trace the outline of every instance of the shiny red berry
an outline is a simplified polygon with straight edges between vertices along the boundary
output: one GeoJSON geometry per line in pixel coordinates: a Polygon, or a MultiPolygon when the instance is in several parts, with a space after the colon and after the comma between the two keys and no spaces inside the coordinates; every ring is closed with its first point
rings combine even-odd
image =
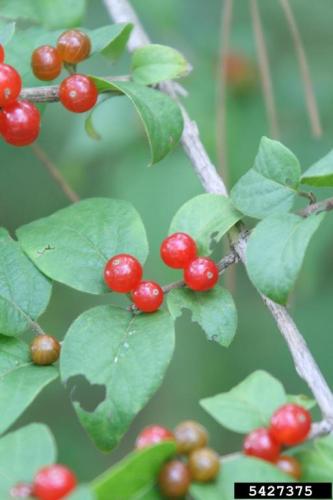
{"type": "Polygon", "coordinates": [[[173,460],[164,465],[159,475],[158,482],[159,487],[162,494],[169,498],[181,498],[185,497],[188,492],[191,480],[190,473],[187,465],[179,460],[173,460]]]}
{"type": "Polygon", "coordinates": [[[10,496],[14,498],[30,498],[32,494],[32,485],[28,483],[18,483],[10,489],[10,496]]]}
{"type": "Polygon", "coordinates": [[[280,446],[273,438],[270,434],[268,430],[264,428],[258,428],[247,435],[244,441],[243,451],[246,455],[251,456],[267,461],[271,462],[275,462],[279,456],[280,450],[280,446]]]}
{"type": "Polygon", "coordinates": [[[76,477],[72,471],[63,465],[56,464],[40,469],[34,480],[33,487],[33,495],[40,500],[58,500],[62,499],[75,489],[77,482],[76,477]]]}
{"type": "Polygon", "coordinates": [[[152,281],[141,281],[132,292],[131,296],[134,304],[141,311],[146,313],[150,313],[158,310],[163,302],[164,294],[162,289],[159,284],[152,281]]]}
{"type": "Polygon", "coordinates": [[[96,86],[91,79],[84,75],[75,74],[68,77],[60,84],[59,91],[59,99],[66,109],[73,112],[80,113],[88,111],[96,104],[98,96],[98,91],[96,86]]]}
{"type": "Polygon", "coordinates": [[[62,68],[62,61],[58,52],[57,49],[49,45],[44,45],[34,50],[32,54],[31,62],[32,70],[35,76],[39,79],[44,81],[48,81],[53,80],[58,77],[61,72],[62,68]]]}
{"type": "Polygon", "coordinates": [[[5,53],[3,45],[0,44],[0,64],[4,62],[5,57],[5,53]]]}
{"type": "Polygon", "coordinates": [[[197,249],[195,241],[186,233],[179,232],[171,235],[164,240],[161,245],[160,252],[161,257],[165,264],[172,268],[185,268],[197,255],[197,249]]]}
{"type": "Polygon", "coordinates": [[[186,284],[190,289],[198,291],[205,291],[210,289],[214,287],[218,280],[219,276],[219,272],[217,267],[214,261],[207,257],[198,257],[190,262],[188,266],[184,269],[184,280],[186,284]]]}
{"type": "Polygon", "coordinates": [[[34,142],[38,137],[40,130],[40,114],[38,109],[35,105],[28,101],[17,101],[3,108],[0,114],[0,132],[6,142],[12,145],[19,146],[25,146],[34,142]]]}
{"type": "Polygon", "coordinates": [[[278,442],[284,445],[291,446],[301,443],[307,438],[311,428],[311,421],[312,421],[310,413],[304,407],[294,404],[286,404],[278,409],[273,415],[269,430],[274,439],[278,442]]]}
{"type": "Polygon", "coordinates": [[[4,107],[16,101],[21,91],[22,86],[22,82],[21,78],[19,74],[13,67],[6,64],[0,64],[0,107],[4,107]]]}
{"type": "Polygon", "coordinates": [[[114,291],[121,293],[129,293],[138,285],[142,277],[142,267],[139,261],[133,256],[126,254],[120,254],[111,258],[106,264],[104,272],[104,278],[107,285],[110,288],[114,291]]]}
{"type": "Polygon", "coordinates": [[[81,31],[77,30],[68,30],[60,35],[58,39],[57,45],[57,49],[59,53],[62,60],[67,63],[72,64],[76,64],[85,59],[89,56],[91,49],[91,44],[89,36],[81,31]]]}
{"type": "Polygon", "coordinates": [[[301,466],[298,460],[295,458],[291,456],[281,455],[278,459],[275,464],[280,470],[287,474],[288,474],[295,479],[298,480],[301,478],[301,466]]]}
{"type": "Polygon", "coordinates": [[[163,441],[175,440],[174,434],[168,429],[164,427],[157,425],[154,425],[147,427],[141,431],[136,440],[135,447],[138,449],[140,449],[157,444],[163,441]]]}

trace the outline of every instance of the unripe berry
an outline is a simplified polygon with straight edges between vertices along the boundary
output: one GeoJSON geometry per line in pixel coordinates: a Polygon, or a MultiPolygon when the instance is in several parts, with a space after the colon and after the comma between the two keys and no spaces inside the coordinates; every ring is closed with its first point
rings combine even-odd
{"type": "Polygon", "coordinates": [[[0,108],[10,105],[16,101],[21,91],[22,86],[22,82],[21,78],[19,74],[13,67],[6,64],[0,64],[0,108]]]}
{"type": "Polygon", "coordinates": [[[107,285],[111,290],[121,293],[129,293],[138,285],[142,277],[142,267],[139,261],[133,256],[126,254],[120,254],[111,258],[106,264],[104,272],[104,278],[107,285]]]}
{"type": "Polygon", "coordinates": [[[274,439],[281,444],[289,446],[297,445],[306,439],[311,429],[311,415],[306,409],[301,406],[294,404],[286,404],[278,409],[274,414],[271,420],[271,424],[269,430],[274,439]]]}
{"type": "Polygon", "coordinates": [[[33,487],[33,495],[40,500],[58,500],[62,499],[75,489],[77,482],[76,477],[72,471],[63,465],[56,464],[40,469],[34,480],[33,487]]]}
{"type": "Polygon", "coordinates": [[[197,254],[197,250],[195,241],[186,233],[179,232],[173,234],[169,236],[163,241],[161,245],[160,252],[161,257],[165,264],[172,268],[185,268],[189,263],[189,262],[195,258],[197,254]]]}
{"type": "Polygon", "coordinates": [[[134,305],[141,311],[146,313],[150,313],[154,312],[159,309],[159,308],[163,302],[164,294],[162,288],[156,283],[152,281],[141,281],[132,292],[131,295],[134,305]]]}
{"type": "Polygon", "coordinates": [[[12,145],[19,146],[25,146],[34,142],[38,137],[40,130],[40,114],[38,109],[35,105],[28,101],[17,101],[3,108],[0,114],[0,132],[6,142],[12,145]]]}
{"type": "Polygon", "coordinates": [[[220,469],[220,460],[218,454],[214,450],[207,448],[202,448],[194,451],[190,454],[188,463],[191,477],[194,481],[203,482],[208,482],[214,480],[218,474],[220,469]]]}
{"type": "Polygon", "coordinates": [[[34,364],[39,365],[50,365],[56,362],[60,355],[61,345],[55,337],[47,335],[37,335],[33,340],[30,346],[31,357],[34,364]]]}
{"type": "Polygon", "coordinates": [[[77,30],[69,30],[62,33],[58,39],[57,45],[57,49],[59,53],[62,60],[67,63],[72,64],[76,64],[85,59],[89,56],[91,49],[91,44],[89,36],[81,31],[77,30]]]}
{"type": "Polygon", "coordinates": [[[197,291],[205,291],[210,289],[214,287],[218,280],[219,276],[219,272],[217,267],[214,261],[207,257],[198,257],[190,262],[188,266],[184,269],[184,280],[187,286],[191,289],[197,291]]]}
{"type": "Polygon", "coordinates": [[[182,462],[178,460],[173,460],[164,465],[159,475],[158,481],[159,487],[163,495],[164,495],[168,498],[180,498],[184,497],[187,493],[189,489],[191,479],[189,470],[187,465],[182,462]]]}
{"type": "Polygon", "coordinates": [[[155,445],[163,441],[175,440],[174,434],[168,429],[164,427],[157,425],[153,425],[148,427],[147,427],[141,431],[136,440],[135,446],[138,450],[149,446],[155,445]]]}
{"type": "Polygon", "coordinates": [[[175,436],[177,444],[177,449],[178,453],[183,454],[187,454],[192,452],[197,449],[203,448],[207,445],[208,439],[208,434],[205,428],[200,424],[194,421],[184,421],[177,426],[174,431],[175,436]]]}
{"type": "Polygon", "coordinates": [[[252,61],[247,57],[242,54],[230,53],[225,56],[224,64],[225,72],[225,77],[227,85],[238,95],[246,93],[250,90],[255,86],[257,77],[256,73],[256,69],[252,61]]]}
{"type": "Polygon", "coordinates": [[[28,483],[18,483],[10,489],[10,496],[14,498],[30,498],[32,494],[32,485],[28,483]]]}
{"type": "Polygon", "coordinates": [[[295,479],[298,480],[301,478],[301,468],[300,464],[297,459],[291,456],[281,455],[276,462],[276,466],[282,471],[287,474],[288,474],[295,479]]]}
{"type": "Polygon", "coordinates": [[[244,441],[244,445],[243,450],[245,454],[249,456],[253,456],[260,459],[271,462],[275,462],[279,456],[280,450],[280,446],[273,438],[267,429],[263,428],[258,428],[247,435],[244,441]]]}
{"type": "Polygon", "coordinates": [[[35,76],[39,79],[45,81],[49,81],[53,80],[59,76],[61,72],[62,68],[62,61],[56,48],[49,45],[44,45],[34,50],[32,54],[31,62],[32,70],[35,76]]]}
{"type": "Polygon", "coordinates": [[[84,75],[75,74],[68,77],[60,84],[59,91],[59,99],[66,109],[73,112],[80,113],[88,111],[96,104],[98,96],[98,91],[96,86],[91,79],[84,75]]]}
{"type": "Polygon", "coordinates": [[[5,53],[3,45],[0,44],[0,64],[4,62],[5,58],[5,53]]]}

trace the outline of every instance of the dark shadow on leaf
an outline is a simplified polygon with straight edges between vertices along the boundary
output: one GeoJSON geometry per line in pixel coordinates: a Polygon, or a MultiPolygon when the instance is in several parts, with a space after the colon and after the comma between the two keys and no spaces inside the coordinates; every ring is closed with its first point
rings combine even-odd
{"type": "Polygon", "coordinates": [[[105,400],[106,394],[106,389],[105,385],[97,384],[91,384],[84,375],[77,375],[70,378],[67,382],[66,386],[69,391],[71,400],[79,403],[82,409],[88,412],[94,412],[97,407],[105,400]]]}

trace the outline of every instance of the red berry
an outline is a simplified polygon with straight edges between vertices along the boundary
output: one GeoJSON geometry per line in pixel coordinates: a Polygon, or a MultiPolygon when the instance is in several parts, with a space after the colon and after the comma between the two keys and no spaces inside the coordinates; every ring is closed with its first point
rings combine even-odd
{"type": "Polygon", "coordinates": [[[0,113],[0,132],[7,143],[17,146],[25,146],[30,144],[36,140],[39,134],[40,128],[40,115],[39,111],[35,105],[28,101],[17,101],[2,109],[0,113]]]}
{"type": "Polygon", "coordinates": [[[5,58],[5,52],[3,47],[0,43],[0,63],[3,63],[5,58]]]}
{"type": "Polygon", "coordinates": [[[32,54],[31,64],[33,72],[36,77],[41,80],[49,81],[54,79],[58,77],[61,72],[62,66],[62,61],[57,50],[53,47],[49,45],[44,45],[34,50],[32,54]]]}
{"type": "Polygon", "coordinates": [[[140,449],[157,444],[163,441],[171,440],[175,440],[174,434],[171,431],[164,427],[156,425],[151,426],[147,427],[141,431],[136,440],[135,447],[138,449],[140,449]]]}
{"type": "Polygon", "coordinates": [[[189,468],[186,464],[179,460],[173,460],[164,465],[159,475],[158,481],[159,487],[163,495],[168,498],[181,498],[185,497],[188,491],[190,484],[191,480],[189,468]]]}
{"type": "Polygon", "coordinates": [[[91,79],[84,75],[75,74],[68,77],[60,84],[59,91],[59,98],[64,107],[73,112],[80,113],[88,111],[96,104],[98,96],[98,91],[96,86],[91,79]]]}
{"type": "Polygon", "coordinates": [[[126,254],[120,254],[111,258],[106,264],[104,272],[104,278],[107,285],[114,291],[122,293],[129,293],[138,285],[142,277],[142,267],[139,261],[133,256],[126,254]]]}
{"type": "Polygon", "coordinates": [[[4,107],[16,101],[21,91],[22,85],[22,81],[20,76],[18,72],[12,67],[6,64],[0,64],[0,107],[4,107]]]}
{"type": "Polygon", "coordinates": [[[280,450],[280,446],[272,437],[267,429],[263,428],[258,428],[247,435],[244,441],[243,451],[246,455],[253,456],[260,459],[271,462],[275,462],[279,456],[280,450]]]}
{"type": "Polygon", "coordinates": [[[40,500],[58,500],[63,498],[76,488],[77,481],[73,471],[62,465],[56,464],[44,468],[38,471],[33,484],[33,495],[37,497],[40,500]]]}
{"type": "Polygon", "coordinates": [[[78,30],[70,30],[61,34],[58,40],[57,45],[57,49],[59,53],[62,60],[67,63],[72,64],[76,64],[85,59],[89,56],[91,49],[91,44],[89,36],[82,32],[78,30]]]}
{"type": "Polygon", "coordinates": [[[289,456],[281,455],[278,459],[275,464],[280,470],[298,480],[301,478],[301,468],[300,464],[297,459],[291,456],[289,456]]]}
{"type": "Polygon", "coordinates": [[[172,268],[184,268],[195,258],[197,254],[197,250],[195,241],[186,233],[179,232],[171,235],[164,240],[161,245],[160,252],[161,257],[165,264],[172,268]]]}
{"type": "Polygon", "coordinates": [[[138,309],[143,312],[150,313],[158,310],[163,302],[164,294],[162,288],[156,283],[152,281],[141,281],[133,291],[131,295],[133,302],[138,309]]]}
{"type": "Polygon", "coordinates": [[[32,494],[32,485],[28,483],[18,483],[10,489],[10,496],[14,498],[30,498],[32,494]]]}
{"type": "Polygon", "coordinates": [[[284,445],[291,446],[298,444],[304,441],[310,432],[311,426],[311,414],[304,408],[295,404],[286,404],[278,409],[273,415],[269,430],[274,439],[278,442],[284,445]]]}
{"type": "Polygon", "coordinates": [[[214,287],[218,280],[219,276],[219,272],[215,262],[211,259],[207,257],[198,257],[190,262],[188,266],[184,271],[184,280],[187,286],[191,289],[198,291],[203,291],[208,290],[214,287]]]}

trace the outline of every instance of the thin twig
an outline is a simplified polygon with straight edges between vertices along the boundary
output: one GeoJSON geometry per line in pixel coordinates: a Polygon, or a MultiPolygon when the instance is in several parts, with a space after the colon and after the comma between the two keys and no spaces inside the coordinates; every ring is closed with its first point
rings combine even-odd
{"type": "Polygon", "coordinates": [[[69,185],[56,166],[51,160],[39,144],[35,143],[31,147],[32,151],[46,169],[50,175],[59,186],[69,200],[74,203],[80,200],[78,195],[69,185]]]}
{"type": "Polygon", "coordinates": [[[329,198],[309,205],[305,208],[304,208],[297,213],[303,217],[307,217],[315,213],[320,213],[324,211],[329,211],[333,210],[333,198],[329,198]]]}
{"type": "Polygon", "coordinates": [[[313,134],[316,138],[322,136],[322,128],[318,109],[312,83],[309,67],[301,37],[294,15],[288,0],[280,0],[280,3],[285,15],[293,41],[299,65],[300,73],[303,81],[305,96],[309,118],[313,134]]]}
{"type": "MultiPolygon", "coordinates": [[[[285,308],[272,303],[265,297],[264,299],[286,341],[293,358],[302,366],[295,366],[302,378],[306,381],[319,405],[325,420],[333,423],[333,396],[323,376],[295,324],[285,308]],[[303,360],[305,360],[303,368],[303,360]]],[[[197,126],[190,118],[182,106],[185,127],[182,139],[182,145],[204,189],[208,192],[226,195],[227,191],[225,184],[216,171],[200,139],[197,126]]],[[[115,22],[130,22],[135,25],[138,19],[133,9],[127,0],[104,0],[105,5],[111,16],[115,22]]],[[[128,49],[133,50],[150,42],[139,22],[131,35],[128,49]]],[[[234,248],[244,263],[245,261],[246,238],[241,235],[234,248]]],[[[173,97],[177,94],[171,82],[159,87],[173,97]]]]}
{"type": "Polygon", "coordinates": [[[258,57],[259,69],[261,78],[262,88],[265,104],[268,119],[270,127],[270,133],[273,138],[279,138],[280,134],[279,129],[275,102],[273,88],[268,56],[265,42],[257,0],[250,0],[250,4],[253,27],[256,43],[258,57]]]}

